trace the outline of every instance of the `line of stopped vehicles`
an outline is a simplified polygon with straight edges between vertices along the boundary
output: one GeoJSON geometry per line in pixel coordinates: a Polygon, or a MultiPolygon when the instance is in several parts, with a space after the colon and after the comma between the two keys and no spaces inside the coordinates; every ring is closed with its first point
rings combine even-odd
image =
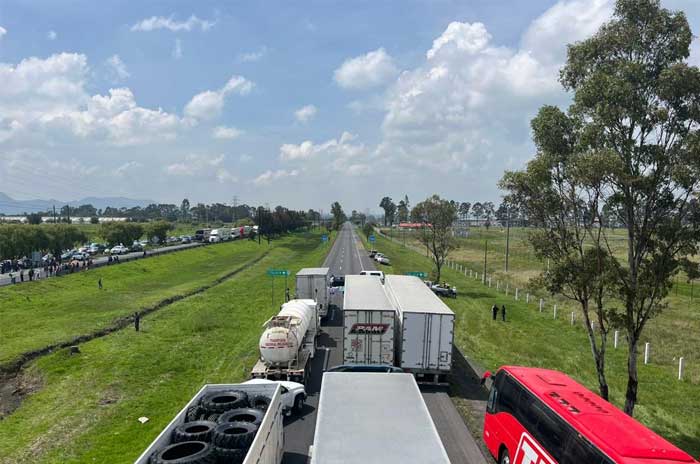
{"type": "MultiPolygon", "coordinates": [[[[419,384],[449,384],[452,367],[455,313],[417,276],[387,275],[380,271],[364,271],[362,275],[346,275],[342,283],[325,268],[304,268],[296,274],[296,297],[282,304],[279,313],[265,322],[259,344],[259,357],[250,374],[251,379],[243,383],[205,385],[182,409],[137,460],[134,464],[244,463],[281,464],[284,452],[284,416],[302,412],[312,359],[327,353],[317,345],[323,319],[328,315],[333,289],[343,291],[342,326],[342,365],[326,369],[323,374],[313,442],[308,451],[308,462],[315,464],[387,464],[448,464],[450,460],[421,393],[419,384]]],[[[481,382],[490,388],[484,421],[483,440],[493,459],[500,464],[678,464],[699,462],[564,374],[553,370],[503,365],[493,376],[487,371],[481,382]]]]}

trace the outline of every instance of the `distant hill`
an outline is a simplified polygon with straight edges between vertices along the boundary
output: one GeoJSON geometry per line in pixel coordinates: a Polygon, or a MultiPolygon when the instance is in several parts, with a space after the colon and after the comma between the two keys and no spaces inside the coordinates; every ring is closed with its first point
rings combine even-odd
{"type": "Polygon", "coordinates": [[[142,200],[119,197],[89,197],[74,201],[66,202],[51,199],[47,200],[38,199],[32,200],[16,200],[4,193],[0,192],[0,214],[15,215],[40,211],[49,211],[55,206],[57,210],[66,205],[77,206],[88,204],[92,204],[96,209],[104,209],[107,207],[122,208],[131,208],[139,206],[143,207],[155,202],[151,200],[142,200]]]}

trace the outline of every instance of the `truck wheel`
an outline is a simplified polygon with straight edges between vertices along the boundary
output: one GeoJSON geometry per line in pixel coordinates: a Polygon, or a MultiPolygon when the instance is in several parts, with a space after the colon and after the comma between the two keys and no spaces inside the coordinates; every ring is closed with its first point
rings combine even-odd
{"type": "Polygon", "coordinates": [[[190,441],[171,445],[155,453],[150,460],[151,464],[216,464],[216,457],[214,447],[208,443],[197,441],[190,441]]]}
{"type": "Polygon", "coordinates": [[[220,424],[214,429],[213,438],[213,442],[215,446],[228,449],[247,449],[252,443],[258,428],[255,424],[244,422],[229,422],[220,424]]]}
{"type": "Polygon", "coordinates": [[[501,453],[499,460],[499,464],[510,464],[510,459],[508,451],[504,448],[502,452],[501,453]]]}
{"type": "Polygon", "coordinates": [[[294,407],[295,411],[299,414],[303,411],[304,407],[304,399],[302,394],[299,394],[295,399],[294,403],[294,407]]]}
{"type": "Polygon", "coordinates": [[[216,413],[220,414],[231,409],[248,407],[248,397],[245,392],[238,390],[231,390],[229,391],[213,393],[206,395],[202,398],[201,405],[209,414],[216,413]]]}
{"type": "Polygon", "coordinates": [[[264,395],[254,395],[250,400],[250,406],[255,409],[266,411],[270,405],[271,399],[264,395]]]}
{"type": "Polygon", "coordinates": [[[265,416],[265,412],[252,408],[240,408],[238,409],[230,410],[220,415],[217,421],[220,424],[234,422],[247,422],[259,426],[265,416]]]}
{"type": "Polygon", "coordinates": [[[196,441],[208,442],[211,440],[212,430],[218,425],[214,422],[206,421],[195,421],[182,424],[178,426],[173,430],[172,439],[173,443],[196,441]]]}
{"type": "Polygon", "coordinates": [[[245,457],[246,451],[241,449],[230,449],[215,447],[215,453],[217,457],[217,462],[220,464],[241,464],[245,457]]]}

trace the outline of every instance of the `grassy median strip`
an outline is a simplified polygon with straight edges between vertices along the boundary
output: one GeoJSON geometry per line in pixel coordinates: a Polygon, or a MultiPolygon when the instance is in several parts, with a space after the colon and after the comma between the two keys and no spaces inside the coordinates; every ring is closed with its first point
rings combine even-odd
{"type": "Polygon", "coordinates": [[[8,365],[24,353],[98,331],[112,324],[119,319],[171,297],[184,294],[211,283],[221,276],[262,255],[267,247],[247,240],[191,249],[117,265],[102,267],[88,271],[21,285],[0,288],[0,341],[0,365],[8,365]],[[98,281],[102,277],[103,290],[98,289],[98,281]]]}
{"type": "MultiPolygon", "coordinates": [[[[555,321],[551,309],[540,314],[537,302],[515,301],[512,294],[507,296],[493,288],[453,270],[445,269],[442,279],[458,287],[459,296],[456,300],[448,299],[443,300],[455,311],[457,317],[455,340],[462,353],[492,371],[502,365],[520,365],[542,367],[564,371],[596,392],[597,383],[588,341],[582,328],[570,324],[570,313],[560,313],[555,321]],[[490,308],[493,304],[506,305],[508,322],[492,321],[490,308]]],[[[635,412],[636,418],[694,456],[700,455],[700,386],[695,375],[688,375],[688,380],[678,381],[672,368],[667,365],[640,365],[640,381],[639,402],[635,412]]],[[[431,272],[432,262],[420,253],[377,235],[376,249],[390,257],[393,266],[381,268],[388,273],[402,274],[412,271],[431,272]]],[[[607,371],[612,402],[619,407],[623,406],[626,381],[626,345],[614,350],[610,340],[607,371]]],[[[483,419],[480,412],[473,409],[470,400],[453,398],[469,424],[480,424],[483,419]]],[[[691,329],[678,328],[677,336],[695,337],[691,329]]],[[[656,320],[653,324],[674,324],[672,318],[656,320]]]]}
{"type": "MultiPolygon", "coordinates": [[[[329,248],[323,245],[318,234],[292,235],[273,243],[267,256],[231,279],[202,293],[177,302],[142,321],[142,333],[127,329],[81,345],[81,354],[70,356],[65,349],[31,363],[29,374],[42,377],[44,386],[40,391],[28,397],[19,409],[0,423],[0,462],[25,463],[132,462],[190,397],[205,383],[236,382],[246,379],[257,356],[257,344],[263,322],[276,313],[284,295],[283,279],[275,282],[275,308],[271,302],[271,284],[265,270],[272,267],[296,271],[303,267],[318,266],[329,248]],[[142,425],[137,419],[143,415],[150,419],[142,425]]],[[[293,291],[294,278],[290,278],[289,283],[293,291]]]]}

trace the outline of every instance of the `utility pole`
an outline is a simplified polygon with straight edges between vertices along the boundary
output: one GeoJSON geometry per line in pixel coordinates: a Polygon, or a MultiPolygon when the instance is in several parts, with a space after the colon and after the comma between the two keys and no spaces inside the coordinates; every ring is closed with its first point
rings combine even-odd
{"type": "Polygon", "coordinates": [[[261,242],[262,226],[261,222],[262,212],[262,206],[259,206],[258,209],[258,243],[260,246],[261,242]]]}
{"type": "Polygon", "coordinates": [[[233,226],[235,226],[236,222],[236,209],[238,205],[238,198],[239,197],[235,196],[233,198],[233,210],[232,214],[233,222],[233,226]]]}
{"type": "Polygon", "coordinates": [[[53,223],[56,224],[56,209],[54,204],[53,207],[53,223]]]}
{"type": "Polygon", "coordinates": [[[506,243],[505,264],[505,270],[506,274],[508,272],[509,264],[509,246],[510,224],[510,210],[511,209],[507,208],[507,226],[506,243]]]}
{"type": "Polygon", "coordinates": [[[71,223],[70,216],[70,206],[68,205],[66,205],[67,209],[67,219],[69,224],[71,223]]]}

